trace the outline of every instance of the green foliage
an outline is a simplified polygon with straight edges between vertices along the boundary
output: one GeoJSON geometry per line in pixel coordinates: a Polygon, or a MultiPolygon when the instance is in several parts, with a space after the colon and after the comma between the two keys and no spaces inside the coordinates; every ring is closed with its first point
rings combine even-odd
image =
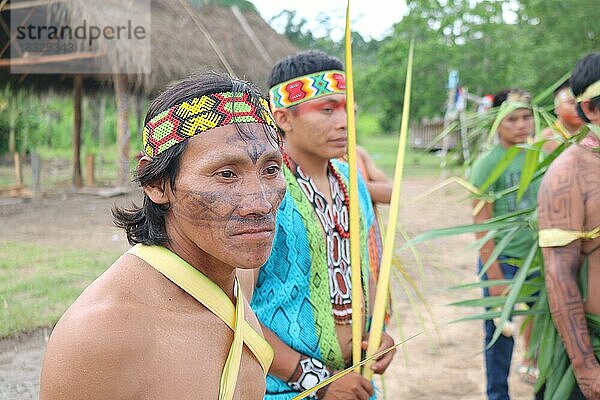
{"type": "Polygon", "coordinates": [[[377,117],[371,113],[357,113],[356,120],[356,129],[358,137],[365,137],[369,136],[378,135],[381,133],[381,127],[379,121],[377,117]]]}
{"type": "MultiPolygon", "coordinates": [[[[15,150],[23,154],[27,154],[33,151],[42,152],[57,151],[62,154],[71,148],[73,125],[73,100],[71,96],[61,95],[50,93],[35,93],[23,89],[15,90],[6,85],[0,92],[0,155],[9,151],[9,138],[12,124],[15,138],[15,150]]],[[[97,154],[114,145],[116,141],[117,112],[115,103],[110,97],[106,99],[103,127],[104,136],[103,140],[104,148],[100,148],[100,139],[98,131],[98,112],[100,100],[98,96],[84,94],[82,105],[82,154],[89,153],[97,154]]],[[[141,150],[141,133],[137,133],[137,125],[132,101],[129,116],[131,135],[130,146],[132,150],[141,150]]]]}
{"type": "MultiPolygon", "coordinates": [[[[412,116],[418,118],[443,115],[447,96],[447,77],[450,70],[459,70],[460,84],[479,96],[511,87],[521,87],[537,93],[571,69],[579,58],[598,47],[600,9],[594,0],[566,0],[550,4],[543,0],[523,0],[512,2],[489,0],[472,1],[466,0],[409,0],[408,5],[409,14],[395,25],[393,35],[380,41],[366,41],[353,33],[353,45],[356,97],[359,104],[380,117],[381,126],[386,133],[398,131],[406,64],[406,56],[411,35],[416,38],[412,116]]],[[[306,20],[297,21],[295,12],[285,11],[281,14],[289,19],[284,33],[301,48],[317,48],[339,57],[343,54],[342,41],[336,43],[327,37],[317,38],[306,28],[306,20]]]]}
{"type": "MultiPolygon", "coordinates": [[[[393,176],[397,157],[396,150],[398,147],[398,136],[386,135],[379,134],[370,136],[359,135],[358,140],[358,144],[364,148],[369,154],[377,166],[381,168],[389,177],[393,176]]],[[[405,160],[404,176],[434,176],[438,173],[440,160],[435,154],[429,152],[412,149],[406,149],[405,160]]]]}
{"type": "MultiPolygon", "coordinates": [[[[434,1],[413,0],[408,3],[409,15],[395,26],[394,34],[387,40],[380,50],[371,87],[376,91],[391,87],[396,88],[402,85],[402,72],[395,74],[389,73],[394,65],[403,65],[398,58],[405,54],[410,34],[416,36],[414,113],[416,117],[432,116],[443,112],[446,95],[446,80],[450,70],[457,69],[460,73],[461,84],[477,95],[496,92],[507,87],[521,87],[537,93],[573,67],[576,61],[586,53],[598,48],[598,35],[597,22],[600,18],[600,10],[593,0],[565,0],[550,6],[542,0],[522,0],[516,10],[510,11],[510,4],[499,1],[478,1],[473,8],[471,1],[463,0],[434,1]],[[506,23],[505,16],[513,14],[514,23],[506,23]]],[[[384,106],[385,119],[397,120],[396,110],[401,106],[401,96],[390,97],[389,104],[384,106]]]]}
{"type": "Polygon", "coordinates": [[[45,246],[26,243],[2,241],[0,245],[0,338],[16,333],[54,324],[85,287],[117,259],[120,253],[113,251],[58,249],[54,246],[45,246]]]}

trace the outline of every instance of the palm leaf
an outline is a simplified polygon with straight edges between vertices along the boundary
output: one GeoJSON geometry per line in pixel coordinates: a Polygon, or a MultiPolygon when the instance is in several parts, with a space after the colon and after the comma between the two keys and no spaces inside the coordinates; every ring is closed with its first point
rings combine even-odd
{"type": "MultiPolygon", "coordinates": [[[[454,302],[449,304],[450,306],[469,307],[478,307],[493,308],[505,305],[506,300],[506,296],[493,296],[491,297],[486,297],[474,299],[465,300],[454,302]]],[[[530,303],[536,301],[538,297],[530,296],[528,297],[518,297],[515,301],[515,303],[530,303]]]]}
{"type": "MultiPolygon", "coordinates": [[[[464,317],[450,321],[450,323],[454,323],[466,321],[477,320],[492,320],[501,317],[502,311],[487,311],[482,313],[481,313],[464,317]]],[[[540,311],[530,310],[513,310],[511,314],[513,316],[518,316],[537,315],[542,313],[540,311]]],[[[499,325],[501,331],[502,327],[503,326],[499,325]]]]}
{"type": "Polygon", "coordinates": [[[483,184],[480,186],[479,191],[483,192],[497,180],[511,163],[519,152],[522,150],[517,147],[510,147],[506,152],[502,158],[483,184]]]}
{"type": "Polygon", "coordinates": [[[533,145],[533,149],[526,151],[524,165],[522,170],[519,184],[519,188],[517,194],[517,202],[519,202],[529,186],[537,169],[538,161],[541,147],[543,146],[544,142],[538,142],[533,145]]]}
{"type": "Polygon", "coordinates": [[[495,260],[496,261],[499,256],[510,242],[514,236],[521,227],[517,225],[517,226],[508,231],[506,235],[495,245],[493,250],[485,264],[483,266],[478,276],[481,279],[495,260]]]}
{"type": "Polygon", "coordinates": [[[489,349],[497,340],[502,332],[502,328],[511,315],[518,295],[521,288],[527,277],[529,269],[539,249],[536,243],[530,250],[522,266],[518,270],[513,279],[513,283],[510,291],[507,297],[505,305],[503,307],[501,315],[492,339],[488,346],[489,349]]]}

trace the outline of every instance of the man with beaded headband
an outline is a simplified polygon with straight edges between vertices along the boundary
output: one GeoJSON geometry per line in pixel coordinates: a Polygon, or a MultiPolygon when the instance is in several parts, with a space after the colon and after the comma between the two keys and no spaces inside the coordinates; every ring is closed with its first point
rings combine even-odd
{"type": "Polygon", "coordinates": [[[542,133],[542,138],[547,140],[543,146],[543,150],[548,154],[552,153],[561,143],[563,140],[567,139],[576,133],[584,124],[583,120],[579,117],[576,105],[576,99],[572,92],[569,79],[566,79],[558,88],[554,90],[554,109],[557,119],[553,126],[545,129],[542,133]],[[559,136],[563,136],[561,140],[558,139],[559,136]]]}
{"type": "MultiPolygon", "coordinates": [[[[481,188],[509,150],[520,144],[526,143],[534,131],[533,115],[530,94],[520,89],[507,89],[494,95],[493,106],[498,110],[497,125],[498,143],[487,152],[478,157],[472,168],[469,179],[474,186],[481,188]]],[[[482,245],[479,251],[478,272],[481,273],[485,265],[490,265],[482,276],[482,280],[500,280],[513,278],[517,271],[519,260],[523,260],[531,246],[535,244],[535,232],[530,229],[523,229],[513,235],[508,244],[496,259],[490,260],[496,247],[507,235],[507,231],[501,231],[482,245]]],[[[501,335],[494,344],[490,346],[496,327],[492,320],[484,320],[484,354],[487,383],[486,391],[488,400],[509,400],[508,380],[514,344],[512,334],[501,335]]],[[[482,208],[477,199],[473,201],[475,223],[479,224],[490,219],[535,206],[539,179],[532,183],[518,202],[516,191],[497,200],[493,203],[484,203],[482,208]]],[[[520,151],[497,179],[486,188],[484,192],[499,193],[519,183],[525,160],[524,152],[520,151]]],[[[484,297],[505,295],[506,286],[492,286],[484,289],[484,297]]],[[[476,234],[478,240],[486,237],[487,232],[480,232],[476,234]]],[[[525,342],[529,337],[526,332],[525,342]]]]}
{"type": "Polygon", "coordinates": [[[177,83],[168,88],[153,101],[146,117],[143,135],[144,153],[139,161],[136,180],[143,190],[143,206],[113,209],[115,225],[123,228],[132,247],[85,290],[58,322],[48,343],[41,378],[40,399],[262,399],[265,391],[265,377],[273,356],[272,349],[263,338],[259,323],[246,301],[236,277],[236,269],[257,269],[268,259],[275,233],[276,211],[285,193],[285,181],[281,170],[282,158],[277,145],[276,127],[265,99],[248,83],[215,73],[206,73],[177,83]]]}
{"type": "MultiPolygon", "coordinates": [[[[348,165],[336,160],[347,152],[345,76],[340,61],[321,52],[309,51],[296,54],[280,61],[274,66],[268,81],[272,112],[283,139],[282,149],[287,190],[277,215],[277,232],[271,256],[259,272],[251,304],[262,325],[265,336],[274,349],[274,362],[267,378],[267,399],[288,399],[326,379],[336,370],[341,370],[351,364],[352,342],[351,324],[362,324],[365,341],[368,336],[374,285],[370,272],[367,238],[375,223],[370,197],[363,180],[359,179],[362,288],[351,288],[351,272],[349,252],[348,165]],[[364,320],[354,320],[351,299],[351,290],[361,290],[364,320]]],[[[353,372],[312,394],[312,398],[331,399],[367,399],[375,394],[372,384],[360,375],[353,372]]],[[[372,369],[377,373],[383,373],[393,358],[391,351],[375,363],[372,369]]],[[[386,348],[393,344],[393,339],[384,332],[381,347],[386,348]]]]}
{"type": "MultiPolygon", "coordinates": [[[[579,61],[571,76],[570,85],[577,102],[578,111],[582,119],[588,123],[589,132],[581,141],[565,150],[552,164],[544,177],[538,199],[539,242],[544,256],[546,285],[552,317],[571,364],[572,372],[567,371],[568,363],[562,351],[553,352],[550,370],[558,377],[566,376],[572,387],[562,399],[600,399],[600,294],[595,291],[600,285],[600,65],[600,51],[588,55],[579,61]],[[561,354],[564,361],[560,362],[561,354]]],[[[537,396],[542,399],[542,392],[537,396]]],[[[547,380],[547,387],[551,386],[547,380]]]]}

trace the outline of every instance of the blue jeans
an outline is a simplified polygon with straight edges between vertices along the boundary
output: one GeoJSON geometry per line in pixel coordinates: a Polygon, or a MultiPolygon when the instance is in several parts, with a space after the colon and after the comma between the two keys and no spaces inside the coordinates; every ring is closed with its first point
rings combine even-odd
{"type": "MultiPolygon", "coordinates": [[[[484,332],[485,336],[484,343],[484,348],[487,384],[487,392],[488,400],[509,400],[508,380],[511,364],[514,342],[513,338],[500,335],[497,341],[488,349],[486,348],[491,341],[495,330],[495,326],[492,320],[484,320],[484,332]]],[[[505,279],[512,279],[516,273],[518,268],[502,261],[510,257],[499,256],[498,260],[505,279]]],[[[478,273],[482,270],[483,265],[480,258],[478,261],[478,273]]],[[[489,297],[489,292],[488,288],[483,288],[484,297],[489,297]]],[[[481,279],[488,280],[487,274],[484,274],[481,279]]]]}

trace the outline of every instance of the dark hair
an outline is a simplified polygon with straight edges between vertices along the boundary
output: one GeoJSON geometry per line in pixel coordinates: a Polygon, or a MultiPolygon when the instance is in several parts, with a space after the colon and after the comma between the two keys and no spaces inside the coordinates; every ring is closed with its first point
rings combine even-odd
{"type": "MultiPolygon", "coordinates": [[[[595,52],[587,55],[578,62],[571,76],[570,83],[573,94],[577,97],[583,94],[588,87],[600,79],[600,52],[595,52]]],[[[593,110],[600,109],[600,95],[589,100],[590,108],[593,110]]],[[[580,116],[585,122],[589,123],[590,121],[583,112],[579,103],[578,104],[577,109],[580,116]]]]}
{"type": "MultiPolygon", "coordinates": [[[[259,99],[263,97],[255,86],[248,82],[236,79],[224,74],[213,72],[207,72],[185,79],[170,86],[153,100],[146,115],[144,123],[146,124],[155,116],[173,106],[200,96],[220,92],[243,92],[250,94],[250,101],[259,109],[264,109],[259,99]]],[[[112,212],[114,224],[118,227],[124,229],[130,244],[142,243],[148,245],[161,245],[167,243],[169,239],[165,230],[165,216],[169,209],[169,205],[156,204],[144,193],[142,206],[137,206],[133,204],[131,208],[113,207],[112,212]]],[[[160,181],[164,192],[167,180],[170,184],[171,191],[175,191],[175,182],[179,169],[179,162],[187,144],[187,139],[169,148],[155,157],[142,168],[138,169],[136,176],[133,181],[138,183],[142,187],[160,181]]],[[[278,140],[276,136],[265,125],[265,134],[274,141],[278,140]]],[[[243,130],[238,126],[238,132],[244,136],[243,130]]]]}
{"type": "Polygon", "coordinates": [[[492,107],[498,107],[507,100],[510,94],[515,94],[519,96],[529,97],[530,99],[530,94],[526,91],[522,89],[516,88],[508,88],[510,89],[505,89],[495,94],[493,98],[493,102],[492,107]]]}
{"type": "Polygon", "coordinates": [[[267,83],[270,88],[278,84],[294,78],[313,73],[330,70],[343,70],[344,68],[340,60],[321,51],[314,50],[310,50],[297,53],[278,61],[272,69],[269,77],[267,83]]]}

